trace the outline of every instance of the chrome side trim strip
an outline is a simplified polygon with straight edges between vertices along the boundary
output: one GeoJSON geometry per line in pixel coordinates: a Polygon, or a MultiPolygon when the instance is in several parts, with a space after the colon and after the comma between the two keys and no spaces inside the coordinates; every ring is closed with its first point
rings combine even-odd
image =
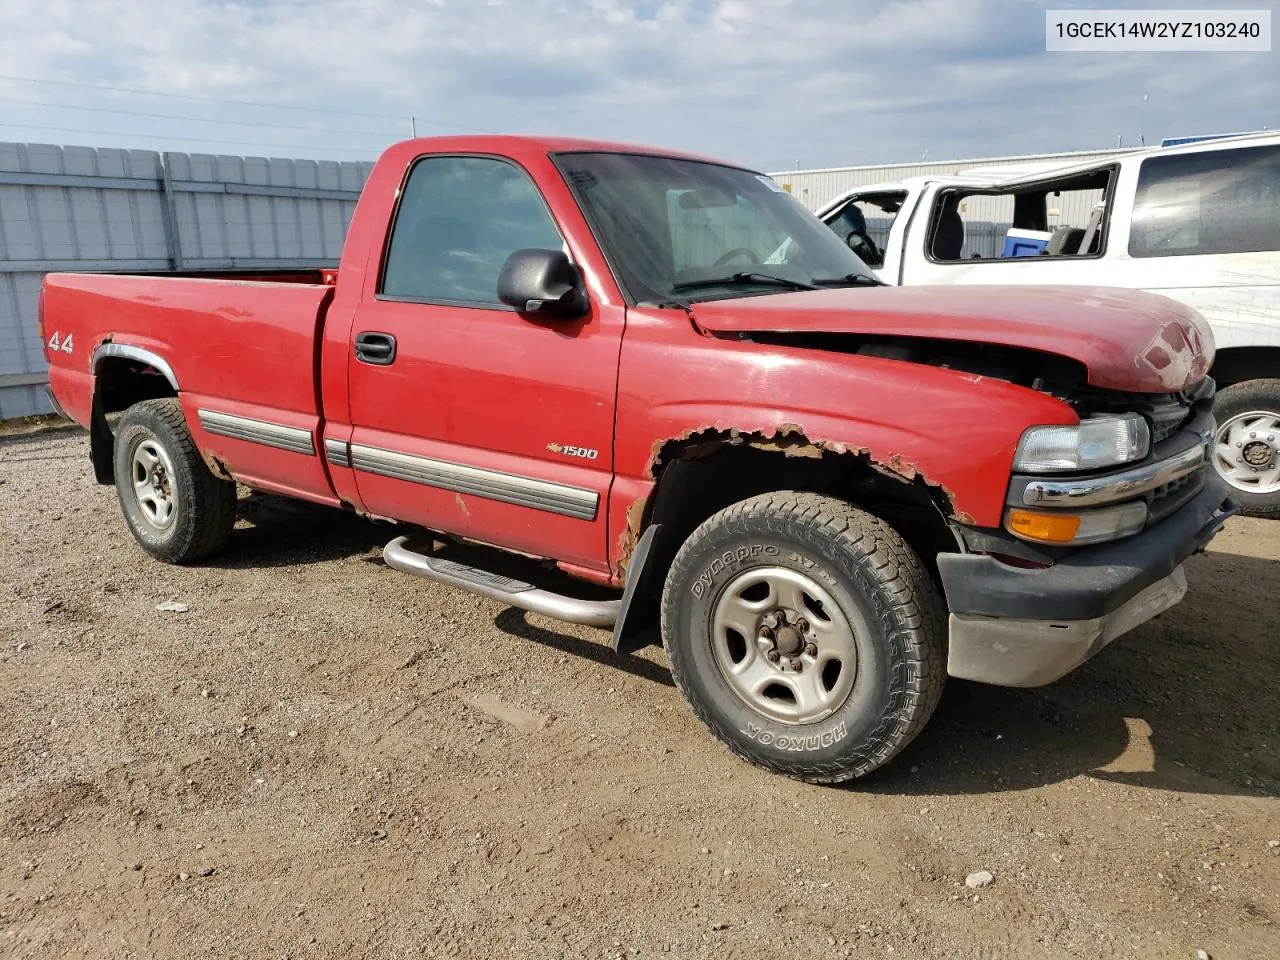
{"type": "Polygon", "coordinates": [[[92,361],[95,373],[100,360],[109,357],[118,357],[132,360],[152,366],[163,375],[175,392],[180,389],[176,376],[167,361],[151,351],[133,345],[108,342],[99,345],[94,351],[92,361]]]}
{"type": "Polygon", "coordinates": [[[326,459],[331,465],[346,467],[351,467],[351,461],[348,449],[348,444],[344,441],[333,438],[325,438],[324,445],[326,459]]]}
{"type": "Polygon", "coordinates": [[[388,477],[545,511],[583,520],[594,520],[600,499],[598,492],[556,483],[356,444],[350,444],[351,465],[356,469],[388,477]]]}
{"type": "Polygon", "coordinates": [[[210,433],[257,443],[307,455],[315,455],[315,449],[311,432],[303,429],[205,409],[198,409],[197,414],[202,427],[210,433]]]}
{"type": "Polygon", "coordinates": [[[399,537],[387,544],[383,551],[384,562],[393,569],[459,588],[526,610],[539,613],[564,621],[598,627],[609,627],[616,623],[622,600],[589,601],[558,594],[537,588],[527,583],[452,561],[419,553],[406,547],[407,537],[399,537]]]}
{"type": "Polygon", "coordinates": [[[1199,470],[1205,462],[1205,448],[1201,445],[1196,445],[1168,459],[1115,474],[1058,481],[1048,480],[1037,480],[1028,484],[1023,493],[1023,502],[1028,505],[1055,506],[1089,506],[1114,502],[1135,497],[1180,479],[1199,470]]]}

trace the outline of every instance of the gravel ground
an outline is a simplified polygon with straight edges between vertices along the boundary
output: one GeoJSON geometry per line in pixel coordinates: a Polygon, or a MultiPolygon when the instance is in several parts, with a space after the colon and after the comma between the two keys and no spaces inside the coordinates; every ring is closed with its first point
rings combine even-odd
{"type": "Polygon", "coordinates": [[[204,566],[177,569],[149,560],[127,534],[112,491],[92,483],[85,434],[63,430],[0,440],[0,953],[7,957],[340,957],[1091,957],[1280,957],[1280,647],[1280,524],[1237,519],[1189,569],[1191,593],[1181,606],[1123,639],[1066,680],[1041,690],[1006,690],[953,681],[931,727],[893,766],[850,788],[815,788],[757,771],[731,757],[698,726],[673,687],[659,648],[616,658],[604,632],[557,623],[392,572],[378,558],[390,531],[345,515],[260,496],[245,498],[231,550],[204,566]],[[979,870],[995,877],[989,886],[964,885],[979,870]]]}

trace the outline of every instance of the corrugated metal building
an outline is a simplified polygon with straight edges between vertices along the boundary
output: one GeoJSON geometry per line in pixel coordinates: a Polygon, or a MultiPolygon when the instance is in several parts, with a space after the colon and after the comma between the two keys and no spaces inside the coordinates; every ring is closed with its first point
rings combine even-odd
{"type": "Polygon", "coordinates": [[[197,269],[264,269],[336,264],[355,201],[373,163],[278,159],[8,143],[0,143],[0,419],[47,412],[47,370],[37,329],[36,304],[42,276],[51,271],[158,272],[197,269]]]}
{"type": "MultiPolygon", "coordinates": [[[[966,159],[951,161],[926,161],[910,163],[772,172],[771,177],[788,190],[808,208],[815,210],[842,194],[857,187],[920,176],[954,174],[980,167],[1001,167],[1025,164],[1055,164],[1070,165],[1105,159],[1143,148],[1119,149],[966,159]]],[[[983,206],[969,211],[974,219],[1001,222],[1007,222],[1012,216],[1012,205],[1010,200],[1007,215],[1002,205],[983,206]]],[[[1085,220],[1095,198],[1083,198],[1061,210],[1062,223],[1078,216],[1077,206],[1083,206],[1085,220]]]]}

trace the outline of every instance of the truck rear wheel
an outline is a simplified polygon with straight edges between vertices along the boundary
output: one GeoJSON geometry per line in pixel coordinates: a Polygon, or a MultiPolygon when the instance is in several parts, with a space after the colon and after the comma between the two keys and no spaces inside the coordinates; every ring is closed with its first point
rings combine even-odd
{"type": "Polygon", "coordinates": [[[1280,379],[1256,379],[1235,384],[1220,391],[1215,398],[1214,411],[1218,426],[1213,451],[1214,466],[1231,488],[1231,496],[1240,503],[1243,513],[1257,517],[1280,518],[1280,379]]]}
{"type": "Polygon", "coordinates": [[[942,599],[916,554],[887,523],[838,499],[800,491],[755,496],[718,512],[700,526],[678,552],[665,582],[661,631],[675,682],[698,716],[722,742],[751,763],[810,782],[833,783],[863,776],[890,760],[920,732],[938,704],[945,677],[945,620],[942,599]]]}
{"type": "Polygon", "coordinates": [[[150,399],[130,407],[121,417],[116,429],[114,448],[115,485],[125,519],[136,540],[150,555],[169,563],[181,564],[206,557],[226,545],[235,521],[236,484],[216,477],[201,459],[176,399],[150,399]]]}

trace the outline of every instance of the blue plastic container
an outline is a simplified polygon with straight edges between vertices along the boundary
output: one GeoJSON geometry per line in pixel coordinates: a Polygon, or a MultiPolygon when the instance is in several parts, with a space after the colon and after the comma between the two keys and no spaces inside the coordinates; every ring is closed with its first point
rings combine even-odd
{"type": "Polygon", "coordinates": [[[1001,258],[1007,258],[1037,256],[1045,249],[1052,235],[1048,232],[1036,231],[1017,228],[1011,228],[1007,232],[1001,258]]]}

